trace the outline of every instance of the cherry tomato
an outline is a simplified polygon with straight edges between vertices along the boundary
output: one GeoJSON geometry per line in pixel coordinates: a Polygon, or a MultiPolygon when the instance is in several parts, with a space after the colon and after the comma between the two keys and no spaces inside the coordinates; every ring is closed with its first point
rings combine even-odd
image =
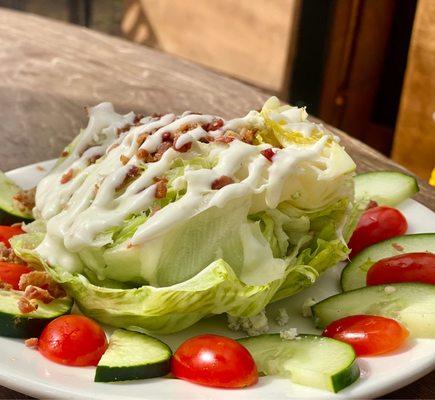
{"type": "Polygon", "coordinates": [[[364,212],[348,244],[352,251],[349,257],[353,257],[363,249],[381,241],[404,234],[407,229],[407,221],[401,212],[397,209],[385,206],[379,206],[370,208],[364,212]]]}
{"type": "Polygon", "coordinates": [[[84,316],[78,315],[65,315],[55,319],[45,327],[39,339],[38,348],[42,355],[54,362],[61,364],[73,366],[96,366],[107,348],[107,338],[102,328],[94,321],[84,316]]]}
{"type": "Polygon", "coordinates": [[[405,341],[409,334],[406,328],[405,328],[395,320],[379,316],[367,315],[356,315],[343,318],[333,322],[324,329],[323,335],[352,345],[355,351],[358,356],[369,356],[387,353],[396,349],[405,341]]]}
{"type": "Polygon", "coordinates": [[[420,253],[412,253],[402,254],[380,260],[374,264],[372,266],[368,271],[366,279],[367,285],[375,285],[391,283],[406,282],[418,282],[431,284],[435,284],[435,254],[431,253],[422,252],[420,253]]]}
{"type": "Polygon", "coordinates": [[[179,378],[203,385],[208,386],[230,388],[240,388],[249,386],[255,384],[258,380],[258,373],[254,360],[246,348],[234,340],[226,337],[208,334],[192,338],[184,342],[175,353],[173,358],[171,367],[173,375],[179,378]]]}
{"type": "Polygon", "coordinates": [[[15,290],[19,290],[19,282],[21,275],[26,274],[33,270],[22,264],[17,264],[5,262],[0,262],[0,281],[4,282],[11,285],[15,290]]]}
{"type": "Polygon", "coordinates": [[[25,233],[19,226],[0,226],[0,242],[1,242],[5,244],[7,248],[11,248],[10,247],[9,239],[13,237],[14,236],[19,235],[25,233]]]}

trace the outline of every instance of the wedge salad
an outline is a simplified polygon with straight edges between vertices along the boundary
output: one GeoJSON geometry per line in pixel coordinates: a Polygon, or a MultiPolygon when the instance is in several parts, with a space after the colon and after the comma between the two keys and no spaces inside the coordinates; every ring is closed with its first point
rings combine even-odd
{"type": "MultiPolygon", "coordinates": [[[[403,173],[382,171],[355,175],[355,164],[335,136],[321,125],[309,121],[305,109],[283,105],[275,98],[270,98],[260,110],[232,120],[193,112],[159,115],[118,114],[109,102],[88,109],[89,123],[65,149],[51,171],[31,190],[23,190],[0,173],[0,208],[4,216],[0,232],[0,335],[26,339],[26,343],[54,362],[74,366],[97,365],[95,382],[110,382],[151,378],[169,375],[207,386],[237,388],[255,385],[260,374],[288,376],[293,382],[336,392],[355,382],[360,374],[357,357],[384,354],[399,348],[410,337],[435,338],[435,234],[407,235],[407,220],[394,206],[418,192],[416,179],[403,173]],[[348,259],[341,277],[342,293],[304,307],[316,326],[324,330],[322,335],[302,334],[291,328],[270,334],[265,306],[289,297],[313,285],[322,273],[348,259]],[[249,335],[236,340],[206,332],[171,350],[158,336],[178,332],[205,318],[226,313],[229,328],[249,335]],[[108,341],[100,324],[117,328],[108,341]],[[83,315],[70,314],[74,302],[83,315]]],[[[278,325],[291,326],[291,316],[280,308],[278,325]]]]}

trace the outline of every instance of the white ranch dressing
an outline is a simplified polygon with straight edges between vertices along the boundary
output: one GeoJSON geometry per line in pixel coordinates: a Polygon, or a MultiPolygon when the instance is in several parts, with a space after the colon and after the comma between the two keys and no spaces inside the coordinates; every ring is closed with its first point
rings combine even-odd
{"type": "MultiPolygon", "coordinates": [[[[295,174],[302,163],[311,159],[322,164],[321,154],[330,136],[326,135],[313,144],[276,149],[272,163],[260,153],[270,145],[251,145],[235,139],[229,144],[215,142],[205,145],[200,143],[184,154],[176,150],[189,143],[195,143],[205,136],[220,137],[227,129],[236,130],[242,127],[261,128],[264,123],[259,113],[252,111],[246,116],[225,122],[222,128],[208,132],[200,126],[211,123],[219,118],[211,115],[184,114],[178,118],[173,114],[167,114],[156,120],[152,118],[143,118],[138,126],[134,126],[120,134],[118,130],[133,122],[134,114],[120,115],[115,113],[110,103],[103,103],[90,110],[90,120],[71,155],[38,185],[36,199],[36,210],[47,223],[47,233],[43,242],[36,250],[52,264],[61,264],[71,271],[79,271],[84,267],[75,253],[87,248],[98,247],[111,243],[110,229],[121,226],[126,219],[133,214],[149,209],[155,201],[156,189],[155,179],[164,176],[176,158],[188,159],[196,154],[216,158],[217,162],[211,169],[186,170],[183,178],[187,185],[187,192],[178,200],[167,205],[150,217],[137,230],[128,243],[135,246],[154,239],[174,226],[211,207],[223,207],[232,200],[244,196],[253,196],[263,193],[265,198],[263,209],[276,207],[282,199],[284,181],[295,174]],[[136,156],[137,150],[142,149],[152,153],[158,150],[166,132],[173,133],[182,129],[187,129],[176,141],[175,145],[164,153],[160,160],[143,164],[136,156]],[[231,177],[236,181],[218,190],[212,190],[213,182],[223,176],[231,177]],[[138,177],[123,190],[119,190],[132,168],[139,168],[138,177]],[[75,172],[71,180],[61,184],[62,177],[71,169],[75,172]],[[96,163],[88,165],[91,158],[104,154],[96,163]],[[144,133],[148,135],[141,145],[137,139],[144,133]],[[128,161],[124,166],[120,156],[126,157],[128,161]],[[200,153],[207,148],[207,154],[200,153]]],[[[299,112],[299,123],[297,113],[293,111],[286,117],[288,124],[308,124],[311,128],[314,124],[303,122],[304,114],[299,112]]]]}

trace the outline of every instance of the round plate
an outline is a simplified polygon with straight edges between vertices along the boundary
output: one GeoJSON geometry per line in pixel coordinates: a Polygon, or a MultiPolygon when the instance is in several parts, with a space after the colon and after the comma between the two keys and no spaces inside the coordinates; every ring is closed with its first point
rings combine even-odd
{"type": "MultiPolygon", "coordinates": [[[[0,338],[0,384],[20,392],[37,397],[48,398],[118,399],[165,400],[195,400],[199,399],[218,400],[244,400],[267,400],[313,398],[324,399],[373,398],[389,393],[414,381],[435,369],[435,340],[423,339],[409,341],[406,347],[386,356],[357,359],[363,375],[358,381],[337,394],[322,391],[294,384],[288,379],[273,377],[262,377],[254,387],[240,390],[225,390],[203,387],[179,380],[167,378],[160,378],[122,383],[110,384],[93,382],[95,369],[61,366],[44,359],[37,351],[25,347],[22,340],[5,338],[0,338]]],[[[311,319],[303,318],[300,313],[302,304],[309,296],[321,300],[339,291],[338,283],[342,264],[324,273],[314,286],[294,296],[269,306],[267,313],[271,320],[279,307],[287,308],[291,320],[285,328],[271,324],[271,332],[296,327],[300,333],[319,333],[313,326],[311,319]]],[[[237,337],[237,335],[227,329],[226,318],[219,316],[201,321],[192,327],[177,334],[158,337],[170,345],[173,350],[185,339],[201,333],[214,333],[237,337]]],[[[399,207],[405,215],[409,223],[408,233],[435,232],[435,213],[413,200],[408,200],[399,207]]],[[[7,175],[24,187],[30,187],[36,184],[54,163],[49,161],[11,171],[7,175]]]]}

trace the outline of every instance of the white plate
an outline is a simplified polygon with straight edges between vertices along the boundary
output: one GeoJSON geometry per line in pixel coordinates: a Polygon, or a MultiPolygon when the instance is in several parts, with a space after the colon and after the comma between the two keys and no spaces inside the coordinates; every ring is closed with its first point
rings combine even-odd
{"type": "MultiPolygon", "coordinates": [[[[109,384],[93,383],[95,368],[83,368],[60,366],[45,359],[36,351],[25,347],[22,340],[0,338],[0,384],[29,395],[45,398],[121,399],[166,400],[195,400],[199,399],[218,400],[240,400],[247,399],[252,400],[316,398],[326,399],[371,398],[387,394],[416,380],[435,369],[435,340],[412,340],[407,347],[387,356],[358,359],[362,374],[361,378],[354,384],[337,394],[317,390],[294,384],[290,380],[264,376],[255,387],[241,390],[225,390],[203,387],[179,380],[166,378],[161,378],[125,383],[109,384]]],[[[306,298],[311,297],[319,300],[338,292],[338,279],[341,267],[339,266],[324,274],[313,287],[295,296],[276,303],[268,308],[268,314],[272,316],[278,307],[285,307],[292,318],[287,327],[297,327],[299,332],[316,333],[310,320],[300,316],[301,305],[306,298]]],[[[407,217],[409,224],[409,233],[426,232],[435,232],[435,214],[417,202],[409,200],[399,207],[407,217]]],[[[215,317],[198,323],[194,326],[178,334],[162,337],[174,350],[186,338],[202,333],[217,333],[235,337],[234,333],[227,330],[225,317],[215,317]]],[[[11,171],[7,174],[21,186],[29,187],[35,184],[51,166],[53,162],[46,162],[11,171]]],[[[278,326],[273,326],[272,330],[279,331],[278,326]]]]}

